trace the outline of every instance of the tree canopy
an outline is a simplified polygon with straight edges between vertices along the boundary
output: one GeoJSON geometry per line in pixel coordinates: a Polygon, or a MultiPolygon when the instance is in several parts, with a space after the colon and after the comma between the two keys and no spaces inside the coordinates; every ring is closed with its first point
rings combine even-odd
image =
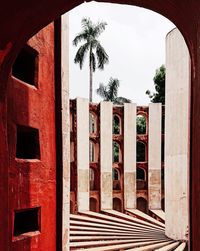
{"type": "Polygon", "coordinates": [[[146,93],[149,97],[151,101],[151,102],[156,103],[160,103],[165,104],[165,76],[166,70],[164,65],[161,65],[160,68],[156,69],[156,72],[154,77],[153,79],[156,93],[151,93],[150,90],[147,90],[146,93]]]}
{"type": "Polygon", "coordinates": [[[122,97],[118,97],[118,92],[120,84],[120,81],[116,78],[112,78],[112,76],[109,80],[108,84],[106,86],[100,82],[99,87],[96,91],[99,96],[105,101],[110,101],[114,103],[114,104],[118,104],[121,105],[125,103],[130,103],[131,101],[132,100],[122,97]]]}
{"type": "Polygon", "coordinates": [[[138,115],[136,119],[137,130],[137,134],[145,134],[146,132],[146,118],[144,116],[138,115]]]}

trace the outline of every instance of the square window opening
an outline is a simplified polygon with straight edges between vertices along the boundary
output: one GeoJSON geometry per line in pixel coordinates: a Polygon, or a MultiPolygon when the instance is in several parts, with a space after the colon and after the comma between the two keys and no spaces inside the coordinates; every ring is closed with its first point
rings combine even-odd
{"type": "Polygon", "coordinates": [[[40,151],[39,134],[39,130],[34,128],[23,126],[17,126],[17,133],[16,152],[16,158],[25,159],[40,159],[40,151]]]}
{"type": "Polygon", "coordinates": [[[40,207],[36,207],[38,208],[33,208],[16,211],[14,213],[14,234],[12,234],[16,237],[23,234],[31,232],[40,231],[41,212],[40,207]]]}
{"type": "Polygon", "coordinates": [[[13,65],[12,70],[12,75],[18,79],[30,85],[37,87],[38,79],[38,52],[34,49],[28,45],[24,45],[26,46],[21,50],[16,59],[13,65]]]}

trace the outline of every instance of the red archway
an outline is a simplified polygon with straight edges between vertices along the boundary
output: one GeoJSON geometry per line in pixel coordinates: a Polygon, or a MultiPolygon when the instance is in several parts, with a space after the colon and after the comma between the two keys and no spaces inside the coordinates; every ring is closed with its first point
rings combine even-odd
{"type": "MultiPolygon", "coordinates": [[[[39,4],[32,0],[27,2],[23,0],[15,2],[10,0],[1,2],[0,17],[0,88],[1,86],[0,107],[1,118],[0,125],[0,136],[1,140],[0,149],[0,191],[1,201],[4,201],[0,213],[0,220],[5,228],[0,239],[0,246],[6,251],[8,247],[8,217],[6,217],[9,209],[7,196],[8,192],[8,165],[9,154],[7,140],[7,119],[6,89],[7,79],[13,62],[17,54],[27,40],[42,28],[65,12],[73,8],[83,2],[76,0],[67,2],[60,0],[56,1],[50,0],[41,0],[39,4]]],[[[134,5],[140,6],[157,12],[172,20],[182,33],[188,45],[192,61],[191,112],[191,146],[190,179],[192,182],[190,189],[190,206],[191,204],[190,222],[191,250],[198,250],[200,243],[200,239],[195,237],[200,235],[200,231],[199,227],[200,221],[200,216],[199,212],[200,206],[200,202],[197,198],[200,187],[200,174],[199,170],[200,162],[200,156],[198,152],[200,148],[200,128],[199,124],[200,104],[200,15],[200,2],[195,0],[191,0],[189,4],[187,0],[168,0],[164,1],[148,0],[118,0],[109,2],[134,5]]]]}

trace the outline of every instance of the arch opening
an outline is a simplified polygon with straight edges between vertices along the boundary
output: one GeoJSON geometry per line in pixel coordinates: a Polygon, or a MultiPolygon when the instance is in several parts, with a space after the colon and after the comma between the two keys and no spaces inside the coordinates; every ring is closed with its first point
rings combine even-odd
{"type": "Polygon", "coordinates": [[[121,199],[117,198],[113,198],[113,209],[117,211],[122,212],[122,204],[121,199]]]}
{"type": "Polygon", "coordinates": [[[121,120],[119,116],[115,114],[113,116],[113,134],[117,135],[121,134],[121,120]]]}
{"type": "Polygon", "coordinates": [[[121,158],[121,154],[120,145],[116,142],[114,140],[113,145],[113,162],[121,162],[122,161],[121,158]]]}
{"type": "Polygon", "coordinates": [[[121,189],[121,185],[120,172],[117,168],[113,168],[112,172],[113,178],[113,190],[120,190],[121,189]]]}
{"type": "Polygon", "coordinates": [[[96,133],[97,131],[97,127],[96,116],[92,113],[90,111],[89,118],[89,132],[92,133],[96,133]]]}
{"type": "Polygon", "coordinates": [[[146,213],[147,213],[148,209],[148,204],[147,200],[141,197],[140,197],[138,198],[137,199],[137,209],[138,209],[143,212],[146,213]]]}
{"type": "Polygon", "coordinates": [[[136,120],[137,130],[137,134],[142,135],[147,133],[147,124],[146,117],[143,115],[139,114],[139,116],[138,114],[136,120]]]}
{"type": "Polygon", "coordinates": [[[97,200],[95,198],[91,197],[90,200],[90,204],[89,202],[90,206],[90,211],[97,212],[98,212],[98,206],[97,208],[98,204],[97,206],[97,200]]]}
{"type": "Polygon", "coordinates": [[[94,170],[94,169],[90,167],[89,171],[90,183],[90,191],[94,191],[97,190],[97,179],[96,170],[94,170]]]}
{"type": "Polygon", "coordinates": [[[137,151],[136,149],[137,153],[137,162],[145,162],[146,160],[146,147],[145,143],[141,142],[142,141],[137,141],[137,151]]]}
{"type": "Polygon", "coordinates": [[[141,180],[145,181],[146,180],[146,176],[145,171],[143,168],[139,168],[138,166],[137,171],[137,175],[136,173],[137,179],[137,180],[141,180]]]}

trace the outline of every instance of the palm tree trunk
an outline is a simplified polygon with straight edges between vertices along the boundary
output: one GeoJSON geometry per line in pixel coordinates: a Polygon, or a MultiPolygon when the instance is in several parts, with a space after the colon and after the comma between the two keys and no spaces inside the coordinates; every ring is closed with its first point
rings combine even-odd
{"type": "Polygon", "coordinates": [[[93,89],[93,69],[92,54],[92,49],[90,46],[90,51],[89,66],[89,75],[90,73],[89,80],[89,102],[92,102],[93,98],[92,99],[93,89]]]}
{"type": "Polygon", "coordinates": [[[90,87],[89,92],[89,102],[92,102],[93,98],[92,99],[93,89],[93,72],[92,65],[90,62],[90,74],[89,72],[90,76],[90,80],[89,78],[90,84],[89,89],[90,87]]]}

